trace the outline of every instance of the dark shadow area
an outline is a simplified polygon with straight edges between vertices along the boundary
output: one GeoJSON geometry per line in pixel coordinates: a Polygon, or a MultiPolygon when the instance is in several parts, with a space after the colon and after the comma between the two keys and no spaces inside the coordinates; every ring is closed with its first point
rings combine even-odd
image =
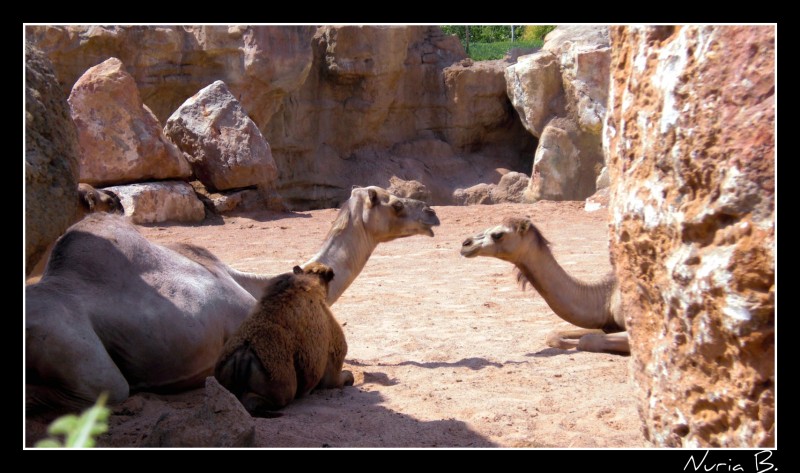
{"type": "MultiPolygon", "coordinates": [[[[234,218],[246,218],[260,223],[293,218],[311,218],[311,215],[292,211],[279,212],[267,210],[261,211],[237,212],[224,215],[227,219],[234,218]]],[[[145,227],[192,227],[217,226],[226,224],[222,215],[207,212],[204,220],[200,222],[181,222],[171,221],[152,223],[140,223],[135,225],[145,227]]]]}
{"type": "Polygon", "coordinates": [[[382,406],[384,398],[379,392],[362,390],[357,386],[338,390],[322,390],[297,400],[282,410],[284,415],[278,419],[256,419],[256,447],[281,448],[490,448],[499,446],[472,430],[465,422],[453,419],[423,421],[382,406]]]}
{"type": "Polygon", "coordinates": [[[436,368],[459,367],[466,367],[474,370],[478,370],[490,366],[502,368],[505,364],[489,361],[483,358],[466,358],[455,362],[428,362],[424,363],[413,361],[406,361],[394,364],[386,363],[368,364],[353,360],[345,360],[345,362],[354,366],[404,366],[409,365],[432,369],[436,368]]]}
{"type": "Polygon", "coordinates": [[[384,386],[392,386],[398,384],[397,378],[389,378],[389,376],[384,373],[378,372],[364,372],[364,384],[378,384],[384,386]]]}
{"type": "Polygon", "coordinates": [[[535,353],[529,353],[524,356],[531,357],[550,357],[562,355],[570,355],[575,354],[575,350],[566,350],[555,348],[548,348],[535,353]]]}

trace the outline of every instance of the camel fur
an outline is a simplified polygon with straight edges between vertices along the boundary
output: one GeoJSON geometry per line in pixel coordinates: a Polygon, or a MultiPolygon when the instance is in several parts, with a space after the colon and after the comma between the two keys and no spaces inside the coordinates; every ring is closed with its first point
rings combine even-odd
{"type": "MultiPolygon", "coordinates": [[[[28,411],[65,409],[78,410],[92,404],[103,391],[109,392],[109,404],[119,403],[135,391],[174,392],[201,387],[206,377],[211,375],[223,347],[259,300],[270,276],[241,272],[225,264],[206,249],[189,244],[159,245],[146,240],[133,224],[122,216],[94,212],[71,227],[57,242],[40,282],[25,286],[25,343],[26,403],[28,411]]],[[[336,286],[335,300],[360,271],[378,243],[419,234],[434,236],[431,227],[440,224],[435,212],[421,201],[399,198],[378,187],[353,188],[321,250],[304,267],[318,260],[344,276],[346,283],[336,286]]],[[[327,300],[331,305],[331,285],[327,300]]]]}
{"type": "Polygon", "coordinates": [[[629,342],[621,307],[619,289],[615,275],[611,273],[600,281],[588,283],[573,278],[558,264],[549,248],[549,243],[536,226],[527,219],[517,218],[506,218],[501,225],[495,226],[466,239],[462,244],[460,254],[466,257],[488,256],[511,262],[518,270],[518,280],[524,284],[529,282],[542,296],[557,316],[583,329],[552,332],[547,339],[547,345],[556,348],[574,348],[585,351],[630,354],[629,342]]]}
{"type": "Polygon", "coordinates": [[[335,275],[329,267],[320,263],[312,263],[303,268],[295,266],[293,273],[282,274],[270,281],[260,301],[235,333],[226,343],[215,369],[215,376],[219,382],[236,396],[251,415],[274,417],[273,411],[286,406],[295,399],[306,395],[315,389],[338,388],[353,384],[354,377],[350,371],[341,371],[348,346],[343,331],[326,302],[328,286],[335,275]]]}

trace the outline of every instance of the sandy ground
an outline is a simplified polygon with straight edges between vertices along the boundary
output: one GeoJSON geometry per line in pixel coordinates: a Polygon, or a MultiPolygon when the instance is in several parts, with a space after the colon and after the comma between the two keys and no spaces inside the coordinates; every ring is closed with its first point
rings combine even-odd
{"type": "MultiPolygon", "coordinates": [[[[569,328],[530,287],[522,292],[510,264],[493,258],[465,259],[458,254],[461,242],[468,236],[500,222],[506,216],[530,217],[552,243],[554,256],[573,276],[587,281],[599,279],[609,271],[607,210],[585,212],[583,202],[543,202],[532,205],[516,204],[460,207],[434,207],[442,223],[434,237],[416,236],[379,245],[359,277],[331,309],[342,324],[350,348],[344,366],[355,374],[355,385],[341,390],[321,390],[284,408],[282,417],[256,420],[256,446],[265,447],[429,448],[434,447],[615,448],[648,446],[644,440],[628,374],[630,357],[552,349],[544,344],[550,330],[569,328]]],[[[282,273],[307,260],[320,246],[336,213],[335,209],[290,213],[254,213],[222,218],[194,226],[142,226],[141,231],[155,242],[189,242],[204,246],[236,269],[272,274],[282,273]]],[[[125,447],[141,436],[142,424],[153,423],[164,410],[189,407],[202,401],[203,389],[170,396],[140,393],[136,415],[116,410],[110,420],[111,430],[99,439],[99,446],[125,447]]],[[[28,421],[26,445],[42,430],[28,421]]]]}

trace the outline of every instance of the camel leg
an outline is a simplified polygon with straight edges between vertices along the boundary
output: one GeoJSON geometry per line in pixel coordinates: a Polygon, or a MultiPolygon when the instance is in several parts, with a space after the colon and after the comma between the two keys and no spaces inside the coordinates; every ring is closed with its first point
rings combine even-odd
{"type": "Polygon", "coordinates": [[[319,389],[343,388],[345,386],[352,386],[354,383],[354,377],[351,371],[342,369],[343,364],[343,360],[329,360],[322,378],[316,387],[319,389]]]}
{"type": "Polygon", "coordinates": [[[577,347],[578,350],[593,352],[608,353],[613,353],[629,355],[630,353],[629,339],[627,331],[609,334],[601,333],[592,333],[581,337],[577,347]]]}
{"type": "Polygon", "coordinates": [[[589,329],[579,328],[577,329],[554,331],[548,334],[546,341],[547,345],[553,348],[566,349],[578,348],[582,337],[589,334],[604,335],[604,331],[597,329],[589,329]]]}
{"type": "Polygon", "coordinates": [[[286,406],[294,399],[297,391],[297,378],[295,372],[294,365],[288,356],[283,361],[281,370],[274,370],[268,373],[257,355],[250,345],[243,345],[215,367],[215,376],[222,385],[237,397],[248,412],[255,417],[276,417],[280,415],[272,412],[286,406]]]}
{"type": "Polygon", "coordinates": [[[32,322],[26,327],[26,410],[34,412],[43,407],[52,409],[62,407],[75,411],[91,406],[103,392],[108,393],[108,404],[113,405],[123,401],[129,397],[129,384],[94,331],[87,329],[81,330],[76,326],[69,323],[59,324],[54,328],[32,322]]]}

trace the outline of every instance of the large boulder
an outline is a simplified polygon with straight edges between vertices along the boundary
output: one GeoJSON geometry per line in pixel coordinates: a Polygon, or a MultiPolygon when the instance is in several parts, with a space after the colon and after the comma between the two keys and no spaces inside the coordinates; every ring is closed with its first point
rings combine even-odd
{"type": "Polygon", "coordinates": [[[30,44],[25,43],[25,56],[25,200],[26,276],[31,271],[50,245],[73,223],[78,207],[79,150],[75,126],[71,118],[66,96],[59,86],[50,61],[39,51],[30,44]]]}
{"type": "Polygon", "coordinates": [[[245,25],[183,26],[78,26],[31,25],[26,27],[26,37],[43,50],[54,63],[62,85],[68,93],[85,70],[109,57],[117,57],[124,63],[137,83],[142,98],[162,123],[189,97],[200,89],[216,80],[223,80],[251,113],[256,123],[263,124],[275,113],[285,96],[302,84],[309,72],[311,64],[311,39],[317,28],[313,26],[249,26],[245,25]]]}
{"type": "Polygon", "coordinates": [[[205,208],[190,184],[182,181],[160,181],[108,187],[104,189],[114,192],[119,196],[126,215],[133,222],[138,224],[147,223],[156,223],[168,221],[181,222],[201,222],[205,217],[205,208]]]}
{"type": "Polygon", "coordinates": [[[164,132],[184,153],[193,168],[195,176],[211,191],[227,190],[257,185],[265,189],[272,189],[277,175],[277,170],[269,145],[254,122],[250,119],[223,81],[215,81],[192,96],[171,115],[164,128],[164,132]]]}
{"type": "Polygon", "coordinates": [[[520,57],[518,62],[505,70],[507,93],[524,126],[531,134],[540,139],[536,150],[529,188],[526,192],[527,198],[534,200],[583,200],[597,191],[598,178],[605,164],[601,137],[607,102],[610,55],[608,26],[574,25],[558,27],[547,35],[542,50],[530,55],[520,57]]]}
{"type": "Polygon", "coordinates": [[[191,174],[191,169],[176,146],[165,137],[158,120],[147,106],[143,105],[134,79],[126,72],[123,63],[118,59],[112,57],[86,71],[74,85],[68,99],[72,116],[78,131],[78,140],[81,148],[80,181],[96,186],[119,184],[158,179],[187,179],[191,174]]]}
{"type": "Polygon", "coordinates": [[[747,448],[775,446],[775,148],[776,26],[769,26],[612,27],[612,83],[604,140],[608,153],[611,184],[611,247],[631,341],[632,373],[646,438],[656,446],[747,448]]]}
{"type": "Polygon", "coordinates": [[[57,26],[27,25],[25,34],[43,48],[55,63],[67,91],[85,69],[111,56],[120,58],[137,83],[143,100],[163,122],[196,91],[217,80],[222,80],[268,141],[278,172],[275,189],[292,209],[328,207],[348,199],[352,185],[387,184],[390,176],[419,181],[430,189],[434,203],[450,203],[453,189],[498,178],[493,167],[529,173],[537,139],[525,130],[503,90],[503,64],[466,66],[466,53],[455,35],[445,35],[439,27],[430,25],[404,26],[357,25],[335,26],[57,26]],[[436,142],[451,150],[453,155],[444,159],[430,155],[395,157],[391,151],[398,144],[436,142]],[[489,171],[476,172],[473,163],[489,171]]]}

